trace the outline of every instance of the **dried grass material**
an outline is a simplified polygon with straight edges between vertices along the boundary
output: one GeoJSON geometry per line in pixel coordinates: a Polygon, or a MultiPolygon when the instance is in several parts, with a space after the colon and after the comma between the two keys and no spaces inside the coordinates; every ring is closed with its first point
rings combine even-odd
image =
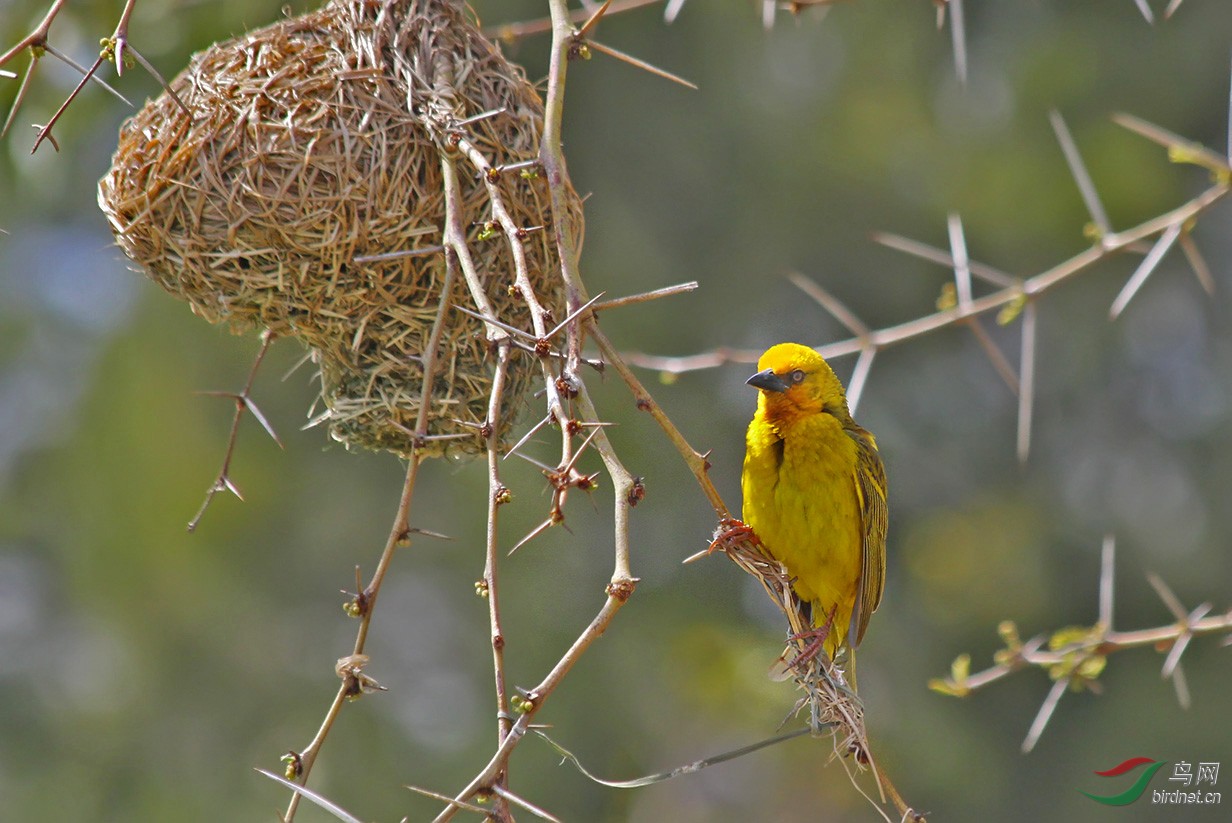
{"type": "MultiPolygon", "coordinates": [[[[100,183],[99,199],[122,249],[156,282],[206,319],[240,331],[262,329],[297,338],[315,350],[330,433],[348,443],[409,454],[422,390],[421,360],[439,305],[445,264],[440,253],[357,263],[358,259],[438,244],[446,217],[440,157],[454,123],[499,108],[505,112],[464,125],[463,132],[496,166],[533,159],[537,153],[543,112],[541,100],[521,72],[476,30],[463,3],[449,0],[334,0],[321,9],[207,48],[170,84],[192,113],[188,115],[165,93],[124,124],[112,168],[100,183]]],[[[458,311],[447,311],[429,417],[429,435],[467,434],[467,438],[430,440],[419,452],[480,451],[492,370],[482,324],[458,311]]],[[[492,219],[485,181],[463,174],[461,193],[469,243],[493,309],[504,323],[529,330],[529,312],[513,290],[514,262],[506,237],[478,240],[482,223],[492,219]]],[[[514,222],[527,227],[551,225],[545,180],[506,172],[497,183],[514,222]]],[[[527,269],[538,296],[558,317],[563,315],[551,230],[527,235],[527,269]]],[[[511,367],[505,387],[506,426],[533,383],[529,357],[511,367]]],[[[461,276],[448,297],[455,304],[472,305],[461,276]]],[[[571,191],[569,218],[581,236],[581,202],[571,191]]]]}
{"type": "Polygon", "coordinates": [[[727,539],[722,528],[716,535],[716,548],[722,549],[742,570],[756,578],[771,599],[787,618],[791,637],[775,668],[783,674],[783,679],[791,678],[804,693],[795,706],[794,714],[808,709],[810,726],[814,729],[831,728],[837,752],[855,754],[856,762],[862,766],[870,762],[870,757],[862,703],[846,684],[841,673],[823,650],[802,662],[799,656],[809,648],[810,641],[805,635],[813,629],[802,602],[791,587],[792,578],[783,564],[765,553],[759,544],[749,539],[727,539]]]}

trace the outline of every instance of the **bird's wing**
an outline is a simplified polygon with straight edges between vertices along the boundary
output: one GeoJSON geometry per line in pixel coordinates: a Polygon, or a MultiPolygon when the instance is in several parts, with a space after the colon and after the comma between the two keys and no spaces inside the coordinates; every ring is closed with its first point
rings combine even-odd
{"type": "Polygon", "coordinates": [[[857,444],[857,462],[854,472],[854,480],[861,512],[862,536],[861,567],[859,586],[848,633],[848,643],[853,648],[858,646],[865,632],[871,615],[879,606],[884,589],[886,561],[886,539],[888,523],[885,470],[872,435],[857,426],[855,431],[847,430],[857,444]]]}

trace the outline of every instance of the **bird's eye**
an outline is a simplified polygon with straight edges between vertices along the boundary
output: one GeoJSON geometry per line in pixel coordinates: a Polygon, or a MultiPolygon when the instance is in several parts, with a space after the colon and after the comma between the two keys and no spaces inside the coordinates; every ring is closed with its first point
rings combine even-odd
{"type": "Polygon", "coordinates": [[[803,381],[806,373],[802,370],[798,369],[791,372],[790,376],[792,383],[799,383],[803,381]]]}

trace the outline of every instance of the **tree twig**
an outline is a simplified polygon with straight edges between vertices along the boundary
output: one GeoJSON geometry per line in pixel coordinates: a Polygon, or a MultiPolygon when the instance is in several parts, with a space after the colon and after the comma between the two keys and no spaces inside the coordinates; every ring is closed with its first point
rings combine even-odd
{"type": "Polygon", "coordinates": [[[235,409],[221,469],[208,490],[201,506],[186,528],[190,532],[195,531],[209,506],[218,492],[229,491],[242,501],[243,496],[230,477],[230,467],[234,454],[241,420],[246,412],[251,412],[270,436],[282,447],[282,443],[271,425],[251,398],[251,390],[257,373],[274,339],[273,333],[265,332],[261,338],[261,346],[249,372],[243,387],[239,393],[221,392],[200,392],[205,395],[230,397],[235,403],[235,409]]]}
{"type": "Polygon", "coordinates": [[[994,654],[994,665],[975,673],[970,673],[970,655],[961,655],[954,661],[949,677],[930,680],[930,688],[943,694],[964,697],[1024,669],[1037,668],[1047,672],[1054,682],[1023,743],[1023,752],[1029,752],[1039,740],[1065,691],[1099,690],[1107,658],[1112,654],[1137,648],[1152,647],[1166,654],[1160,676],[1175,681],[1182,706],[1188,703],[1188,693],[1183,681],[1180,659],[1193,637],[1226,633],[1232,640],[1232,610],[1208,616],[1210,605],[1206,603],[1188,611],[1160,578],[1150,573],[1146,577],[1176,621],[1161,626],[1120,632],[1112,628],[1115,542],[1110,537],[1105,539],[1102,552],[1097,623],[1091,626],[1066,627],[1022,641],[1013,622],[1005,621],[997,627],[1004,646],[994,654]]]}
{"type": "MultiPolygon", "coordinates": [[[[379,591],[398,547],[410,539],[411,531],[409,521],[411,503],[423,455],[417,448],[411,455],[396,514],[388,537],[370,581],[347,606],[348,613],[360,619],[351,657],[356,658],[363,656],[379,591]]],[[[416,445],[423,443],[428,431],[428,415],[432,402],[432,391],[439,358],[439,349],[447,315],[451,308],[451,295],[457,264],[452,255],[447,253],[440,301],[430,336],[422,357],[422,388],[415,428],[416,445]]],[[[321,747],[338,716],[344,699],[357,697],[365,691],[355,668],[339,668],[339,674],[343,681],[315,737],[302,752],[292,752],[294,766],[290,775],[302,785],[306,783],[321,747]]],[[[292,796],[283,818],[285,823],[292,823],[301,795],[297,793],[292,796]]]]}

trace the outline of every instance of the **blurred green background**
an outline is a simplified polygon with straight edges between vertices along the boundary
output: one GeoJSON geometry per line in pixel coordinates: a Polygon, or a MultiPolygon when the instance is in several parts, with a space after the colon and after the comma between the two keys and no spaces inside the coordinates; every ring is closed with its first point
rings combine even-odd
{"type": "MultiPolygon", "coordinates": [[[[333,661],[349,651],[356,626],[340,610],[356,564],[371,572],[395,508],[403,467],[391,456],[349,453],[318,430],[299,431],[313,394],[306,370],[278,379],[302,354],[292,342],[276,345],[254,395],[287,444],[283,452],[247,420],[232,472],[248,499],[218,498],[197,534],[184,531],[223,455],[231,404],[194,392],[240,387],[258,343],[208,326],[125,266],[94,200],[126,109],[96,87],[86,90],[56,128],[61,150],[29,153],[34,134],[77,82],[70,69],[47,59],[0,153],[0,498],[0,816],[13,820],[273,820],[286,792],[252,771],[311,739],[337,686],[333,661]]],[[[666,354],[842,339],[844,330],[781,276],[792,269],[818,280],[873,326],[901,322],[930,312],[948,272],[871,243],[869,233],[885,229],[944,247],[946,213],[961,212],[973,257],[1019,275],[1036,273],[1083,249],[1086,213],[1047,120],[1052,107],[1064,114],[1118,229],[1171,209],[1209,184],[1203,171],[1169,164],[1162,150],[1110,123],[1109,114],[1127,111],[1223,151],[1226,144],[1232,9],[1217,0],[1188,0],[1170,20],[1149,26],[1128,0],[967,4],[970,84],[957,83],[949,40],[925,0],[858,0],[762,29],[758,4],[691,1],[671,27],[654,7],[605,21],[597,37],[698,82],[694,93],[602,56],[570,67],[565,139],[572,177],[588,199],[584,274],[591,290],[619,296],[696,278],[696,293],[604,315],[603,327],[624,349],[666,354]]],[[[963,702],[926,689],[962,651],[989,665],[999,620],[1015,619],[1025,635],[1095,620],[1100,539],[1118,535],[1117,628],[1170,622],[1143,573],[1156,570],[1187,604],[1229,605],[1232,465],[1232,224],[1222,203],[1193,232],[1219,283],[1209,299],[1175,249],[1116,323],[1106,313],[1137,259],[1116,258],[1078,277],[1042,300],[1033,452],[1025,467],[1014,458],[1016,403],[970,334],[950,329],[879,355],[857,417],[878,436],[892,485],[888,593],[861,650],[861,683],[874,747],[907,800],[937,820],[1218,820],[1232,808],[1100,807],[1078,792],[1117,792],[1131,783],[1092,775],[1135,755],[1170,761],[1232,761],[1232,660],[1216,639],[1196,640],[1184,661],[1195,705],[1183,711],[1149,650],[1112,657],[1101,696],[1067,695],[1033,754],[1018,749],[1050,681],[1026,671],[963,702]]],[[[637,595],[538,716],[594,771],[616,780],[662,770],[774,734],[796,694],[767,678],[783,627],[754,582],[721,557],[680,565],[709,540],[714,515],[659,431],[612,376],[593,388],[623,458],[649,489],[632,522],[637,595]]],[[[408,783],[452,794],[488,761],[494,742],[485,603],[472,593],[481,571],[486,472],[480,463],[427,466],[411,521],[455,539],[419,541],[397,558],[375,616],[369,672],[391,691],[347,706],[313,775],[313,786],[366,820],[429,820],[439,806],[404,789],[408,783]]],[[[537,740],[526,740],[512,761],[512,787],[567,821],[795,821],[876,819],[823,742],[805,738],[654,787],[624,792],[591,784],[537,740]]],[[[535,685],[599,608],[611,569],[610,482],[591,496],[573,495],[568,520],[503,565],[510,682],[535,685]]],[[[698,450],[713,449],[713,477],[730,504],[738,507],[742,433],[755,400],[738,363],[655,386],[656,396],[698,450]]],[[[131,39],[169,77],[200,47],[275,19],[282,0],[154,0],[138,4],[131,39]]],[[[74,3],[55,24],[52,43],[88,64],[122,3],[74,3]]],[[[510,462],[502,541],[509,546],[546,514],[545,482],[531,465],[510,462]]],[[[0,43],[7,47],[39,20],[47,2],[0,0],[0,43]]],[[[543,3],[486,1],[477,7],[486,24],[542,16],[543,3]]],[[[546,74],[544,36],[506,48],[536,79],[546,74]]],[[[135,101],[157,92],[149,76],[134,70],[116,84],[135,101]]],[[[990,329],[1016,363],[1019,328],[990,329]]],[[[6,112],[19,83],[0,79],[6,112]]],[[[307,805],[298,820],[331,819],[307,805]]]]}

